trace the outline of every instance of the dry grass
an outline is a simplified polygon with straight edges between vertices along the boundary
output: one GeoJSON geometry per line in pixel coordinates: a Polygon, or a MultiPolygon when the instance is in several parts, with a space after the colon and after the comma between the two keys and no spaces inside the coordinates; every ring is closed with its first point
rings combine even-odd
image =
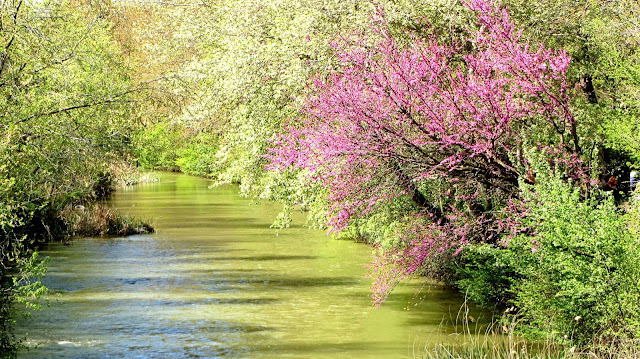
{"type": "Polygon", "coordinates": [[[101,235],[125,235],[149,233],[154,231],[152,226],[138,219],[123,215],[101,203],[97,203],[86,206],[69,206],[62,211],[61,215],[67,226],[68,231],[70,235],[86,236],[101,235]]]}

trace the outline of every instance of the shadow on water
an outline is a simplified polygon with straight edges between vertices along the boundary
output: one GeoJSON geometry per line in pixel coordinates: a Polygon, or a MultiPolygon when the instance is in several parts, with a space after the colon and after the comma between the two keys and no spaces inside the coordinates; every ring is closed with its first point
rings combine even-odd
{"type": "Polygon", "coordinates": [[[269,224],[262,222],[256,222],[252,224],[250,220],[244,221],[231,221],[227,219],[215,218],[196,218],[183,221],[179,223],[166,224],[159,231],[160,233],[164,232],[175,231],[176,229],[203,230],[209,229],[213,226],[215,226],[218,232],[209,234],[211,238],[215,238],[223,232],[223,233],[231,231],[262,231],[266,234],[272,233],[271,234],[275,235],[275,231],[269,227],[269,224]]]}
{"type": "MultiPolygon", "coordinates": [[[[273,343],[265,345],[252,347],[253,350],[259,352],[269,352],[278,355],[289,354],[302,355],[311,353],[317,355],[321,354],[326,355],[337,355],[342,358],[358,358],[357,353],[364,351],[374,351],[383,349],[385,346],[379,342],[373,341],[352,341],[340,343],[324,341],[307,341],[309,342],[289,343],[273,343]]],[[[387,349],[394,349],[388,346],[387,349]]],[[[401,355],[397,357],[405,357],[401,355]]]]}
{"type": "Polygon", "coordinates": [[[240,333],[255,333],[276,331],[276,328],[257,325],[248,325],[243,323],[215,320],[208,321],[204,320],[196,323],[191,322],[189,326],[176,326],[169,323],[160,323],[168,325],[162,326],[154,326],[152,329],[145,326],[138,326],[132,325],[123,327],[121,326],[107,326],[103,328],[103,332],[111,332],[117,335],[129,334],[130,335],[149,335],[153,336],[166,335],[182,335],[186,334],[205,335],[209,333],[217,334],[240,333]]]}
{"type": "Polygon", "coordinates": [[[66,274],[67,280],[58,275],[43,282],[49,285],[51,292],[55,294],[70,293],[84,290],[107,289],[111,291],[125,292],[130,290],[134,291],[160,289],[169,290],[176,288],[197,292],[215,292],[234,290],[249,287],[264,290],[268,289],[297,288],[305,287],[309,288],[320,287],[354,286],[359,283],[359,279],[347,277],[296,277],[274,276],[255,276],[249,277],[239,274],[226,273],[223,278],[191,278],[187,276],[167,277],[109,278],[103,277],[90,282],[80,283],[74,282],[72,274],[66,274]]]}
{"type": "MultiPolygon", "coordinates": [[[[129,306],[160,307],[178,307],[200,305],[257,305],[272,304],[281,300],[277,298],[223,298],[209,297],[196,300],[168,299],[160,299],[151,297],[147,300],[141,299],[134,301],[130,298],[124,299],[110,298],[98,298],[92,297],[91,301],[97,306],[102,306],[106,305],[113,306],[120,306],[124,307],[129,306]]],[[[64,299],[65,303],[69,304],[86,301],[86,298],[80,298],[76,299],[64,299]]]]}
{"type": "MultiPolygon", "coordinates": [[[[317,259],[317,256],[305,255],[265,255],[243,256],[233,256],[225,255],[225,253],[240,252],[245,251],[242,249],[231,249],[211,247],[201,248],[209,253],[204,256],[195,252],[191,253],[184,253],[184,250],[179,256],[169,251],[154,251],[153,256],[139,257],[127,257],[120,253],[109,251],[103,254],[99,251],[93,251],[94,254],[101,257],[95,258],[88,256],[81,258],[68,259],[76,266],[85,266],[114,265],[131,264],[139,267],[143,266],[183,264],[186,261],[191,261],[206,262],[211,265],[215,265],[215,262],[219,262],[236,261],[240,262],[285,261],[307,261],[317,259]]],[[[172,272],[185,272],[185,275],[191,276],[199,270],[175,268],[172,272]]],[[[93,274],[99,276],[104,276],[104,272],[86,272],[81,275],[86,276],[93,274]]],[[[66,273],[54,268],[50,273],[57,275],[63,275],[66,273]]],[[[50,251],[42,254],[49,256],[55,255],[56,251],[50,251]]],[[[76,276],[79,274],[74,271],[68,271],[68,275],[76,276]]],[[[250,269],[243,268],[241,269],[234,269],[230,271],[246,271],[250,269]]],[[[214,272],[219,271],[215,268],[205,270],[208,272],[214,272]]]]}

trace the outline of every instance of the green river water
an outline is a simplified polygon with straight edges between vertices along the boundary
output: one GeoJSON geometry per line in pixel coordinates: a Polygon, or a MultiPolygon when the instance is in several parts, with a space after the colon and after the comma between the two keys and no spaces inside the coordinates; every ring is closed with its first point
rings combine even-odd
{"type": "Polygon", "coordinates": [[[411,358],[438,343],[452,342],[456,336],[452,324],[462,304],[462,296],[438,284],[427,285],[416,295],[422,281],[400,284],[382,307],[372,308],[365,265],[371,260],[371,248],[366,245],[330,239],[323,232],[297,226],[278,232],[268,227],[279,210],[278,205],[241,199],[233,186],[209,189],[207,180],[178,174],[162,173],[160,182],[137,185],[117,190],[109,205],[153,222],[158,232],[150,235],[74,239],[71,245],[52,244],[41,252],[51,259],[45,283],[52,291],[50,306],[36,313],[32,319],[20,321],[21,334],[28,334],[26,343],[31,349],[22,353],[20,358],[411,358]]]}

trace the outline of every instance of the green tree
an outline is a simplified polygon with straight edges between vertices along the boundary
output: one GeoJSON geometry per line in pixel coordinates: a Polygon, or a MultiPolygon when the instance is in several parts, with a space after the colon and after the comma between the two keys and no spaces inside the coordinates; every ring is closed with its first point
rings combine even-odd
{"type": "Polygon", "coordinates": [[[125,152],[131,127],[128,122],[131,109],[131,94],[136,90],[130,83],[126,66],[122,63],[119,46],[112,38],[112,24],[107,3],[76,1],[30,1],[11,0],[0,3],[0,121],[0,280],[1,301],[0,312],[0,351],[4,357],[14,357],[17,345],[10,335],[12,301],[25,296],[36,296],[42,292],[35,284],[32,274],[41,270],[32,252],[38,242],[56,237],[63,233],[64,225],[58,213],[67,204],[96,197],[106,191],[108,163],[125,152]]]}

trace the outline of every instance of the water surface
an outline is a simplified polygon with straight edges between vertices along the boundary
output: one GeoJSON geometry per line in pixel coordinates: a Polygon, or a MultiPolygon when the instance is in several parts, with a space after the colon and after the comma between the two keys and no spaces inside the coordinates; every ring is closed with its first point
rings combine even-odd
{"type": "Polygon", "coordinates": [[[207,180],[178,174],[162,173],[160,182],[133,186],[118,190],[109,204],[121,210],[152,221],[158,231],[154,234],[125,237],[100,237],[75,239],[71,245],[52,244],[42,252],[52,259],[45,283],[53,292],[49,307],[35,313],[34,318],[19,323],[28,337],[27,344],[33,348],[23,353],[20,358],[411,358],[423,348],[452,338],[451,318],[455,318],[462,303],[460,295],[437,284],[428,285],[416,296],[420,281],[401,284],[381,308],[372,308],[365,265],[372,258],[369,246],[346,241],[332,240],[321,231],[298,227],[277,231],[268,227],[279,210],[277,205],[239,198],[235,186],[209,189],[207,180]]]}

